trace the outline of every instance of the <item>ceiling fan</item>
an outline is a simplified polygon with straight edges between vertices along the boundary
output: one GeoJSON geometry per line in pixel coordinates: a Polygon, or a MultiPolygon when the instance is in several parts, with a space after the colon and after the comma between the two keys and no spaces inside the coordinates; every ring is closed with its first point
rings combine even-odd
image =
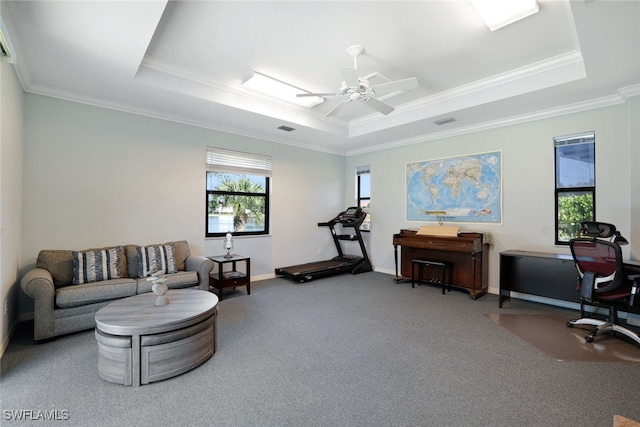
{"type": "Polygon", "coordinates": [[[325,116],[329,116],[336,112],[340,106],[346,103],[354,101],[359,101],[371,108],[385,115],[390,113],[396,109],[374,97],[408,90],[418,87],[418,82],[415,77],[374,85],[369,85],[369,79],[379,74],[377,72],[364,77],[359,77],[357,67],[357,57],[365,51],[362,45],[353,45],[346,50],[354,59],[354,64],[353,68],[347,67],[339,67],[344,80],[341,85],[340,90],[336,93],[307,93],[297,94],[296,97],[317,96],[322,97],[339,96],[344,99],[331,109],[325,116]]]}

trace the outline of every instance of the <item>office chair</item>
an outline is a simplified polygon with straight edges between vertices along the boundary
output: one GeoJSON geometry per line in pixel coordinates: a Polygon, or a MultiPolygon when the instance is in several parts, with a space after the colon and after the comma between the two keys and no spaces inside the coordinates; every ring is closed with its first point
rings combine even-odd
{"type": "Polygon", "coordinates": [[[618,313],[619,308],[629,309],[640,298],[639,291],[640,275],[635,275],[628,278],[624,275],[622,251],[619,242],[623,244],[627,243],[612,224],[591,222],[582,222],[581,227],[581,236],[587,236],[570,240],[570,248],[578,274],[578,286],[580,294],[580,318],[568,321],[566,325],[570,327],[577,325],[589,325],[597,327],[585,338],[586,342],[593,342],[596,336],[608,332],[619,333],[640,344],[640,334],[624,327],[619,324],[618,313]],[[585,317],[584,304],[608,308],[609,312],[607,321],[585,317]]]}

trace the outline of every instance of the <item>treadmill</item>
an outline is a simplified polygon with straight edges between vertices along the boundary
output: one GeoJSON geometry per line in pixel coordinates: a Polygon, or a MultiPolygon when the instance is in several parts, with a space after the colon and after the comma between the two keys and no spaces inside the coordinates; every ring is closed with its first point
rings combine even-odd
{"type": "Polygon", "coordinates": [[[276,276],[283,276],[297,282],[302,283],[310,281],[315,279],[332,275],[346,273],[357,274],[365,272],[374,271],[367,254],[361,234],[360,227],[366,217],[366,213],[359,207],[349,207],[348,209],[340,213],[332,219],[326,222],[320,222],[317,226],[324,227],[329,227],[338,253],[339,255],[329,260],[320,261],[285,267],[275,269],[276,276]],[[341,240],[350,241],[358,241],[363,256],[347,255],[344,254],[340,243],[341,240]],[[352,228],[355,234],[338,234],[335,227],[339,223],[343,229],[352,228]]]}

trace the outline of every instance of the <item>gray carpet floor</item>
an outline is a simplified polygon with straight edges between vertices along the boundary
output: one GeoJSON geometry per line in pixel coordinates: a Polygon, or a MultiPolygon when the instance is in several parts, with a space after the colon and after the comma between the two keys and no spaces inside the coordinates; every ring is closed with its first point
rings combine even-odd
{"type": "Polygon", "coordinates": [[[392,276],[373,272],[353,276],[344,274],[299,285],[281,278],[252,283],[252,294],[247,296],[242,288],[228,293],[219,305],[217,354],[205,364],[181,376],[136,388],[107,383],[97,375],[97,350],[92,330],[73,334],[39,345],[34,344],[30,321],[22,323],[2,358],[0,387],[1,425],[128,426],[573,426],[612,426],[614,413],[640,421],[640,364],[632,363],[563,362],[552,359],[486,318],[488,313],[561,313],[572,319],[577,312],[516,300],[499,310],[497,295],[486,295],[474,301],[458,290],[443,296],[438,287],[422,286],[412,289],[410,283],[393,283],[392,276]],[[47,411],[68,419],[55,421],[15,421],[15,414],[21,411],[47,411]]]}

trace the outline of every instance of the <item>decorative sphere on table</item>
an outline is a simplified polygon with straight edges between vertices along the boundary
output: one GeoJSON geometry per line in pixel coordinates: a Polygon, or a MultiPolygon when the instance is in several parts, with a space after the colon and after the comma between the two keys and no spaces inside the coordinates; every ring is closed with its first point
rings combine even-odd
{"type": "Polygon", "coordinates": [[[168,290],[168,288],[165,284],[161,283],[154,283],[152,287],[152,290],[154,294],[161,296],[165,295],[168,290]]]}
{"type": "Polygon", "coordinates": [[[168,289],[167,285],[164,283],[167,279],[164,277],[164,273],[158,272],[154,272],[151,277],[146,279],[153,282],[152,291],[155,295],[159,295],[155,302],[156,306],[169,304],[170,300],[165,294],[167,293],[168,289]]]}
{"type": "Polygon", "coordinates": [[[165,305],[169,304],[170,301],[168,297],[165,295],[168,289],[168,287],[163,283],[154,283],[153,287],[152,285],[152,290],[154,294],[159,296],[156,299],[155,304],[156,306],[165,305]]]}
{"type": "Polygon", "coordinates": [[[168,305],[170,302],[169,298],[165,295],[164,295],[156,297],[155,306],[157,306],[168,305]]]}

